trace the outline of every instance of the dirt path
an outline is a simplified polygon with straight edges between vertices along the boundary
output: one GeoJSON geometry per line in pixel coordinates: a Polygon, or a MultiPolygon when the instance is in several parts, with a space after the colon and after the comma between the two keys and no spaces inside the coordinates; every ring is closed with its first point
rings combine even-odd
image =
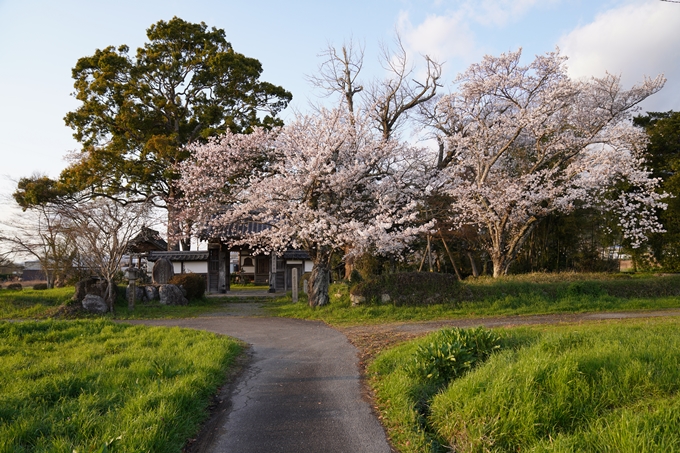
{"type": "Polygon", "coordinates": [[[345,327],[337,327],[359,351],[362,369],[370,359],[383,349],[407,340],[415,338],[436,330],[448,327],[506,327],[530,325],[576,323],[591,322],[620,319],[629,319],[680,316],[680,309],[671,309],[667,310],[624,312],[579,313],[513,316],[473,318],[469,319],[446,320],[415,322],[405,322],[345,327]]]}

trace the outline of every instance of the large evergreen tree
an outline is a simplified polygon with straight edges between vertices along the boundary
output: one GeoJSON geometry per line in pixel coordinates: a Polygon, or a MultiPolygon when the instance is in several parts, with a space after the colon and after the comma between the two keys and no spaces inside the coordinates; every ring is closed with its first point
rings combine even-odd
{"type": "Polygon", "coordinates": [[[83,146],[80,158],[62,173],[60,182],[75,191],[90,190],[94,196],[102,195],[126,202],[148,200],[168,209],[168,231],[171,236],[179,231],[180,226],[174,214],[174,205],[182,196],[176,185],[178,164],[189,156],[186,145],[201,141],[224,132],[246,133],[256,126],[269,127],[282,124],[276,115],[288,105],[293,95],[281,87],[259,80],[262,70],[260,62],[236,52],[225,38],[224,30],[207,27],[205,23],[193,24],[176,17],[168,21],[159,21],[147,30],[148,42],[131,57],[128,46],[109,47],[79,59],[73,71],[75,97],[83,104],[65,116],[66,124],[75,130],[74,136],[83,146]]]}
{"type": "Polygon", "coordinates": [[[668,111],[670,112],[648,112],[647,115],[634,118],[634,123],[647,131],[649,142],[645,153],[646,163],[650,168],[653,176],[662,179],[661,190],[671,195],[666,201],[668,205],[667,209],[659,213],[659,218],[666,232],[653,235],[650,241],[650,249],[656,261],[668,270],[675,271],[680,270],[680,112],[668,111]]]}

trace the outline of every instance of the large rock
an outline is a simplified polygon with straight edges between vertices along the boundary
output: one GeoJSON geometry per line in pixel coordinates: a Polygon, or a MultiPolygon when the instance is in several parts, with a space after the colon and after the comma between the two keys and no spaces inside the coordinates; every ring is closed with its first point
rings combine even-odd
{"type": "Polygon", "coordinates": [[[146,296],[146,300],[151,301],[158,300],[159,298],[159,291],[157,286],[149,285],[148,285],[144,287],[145,294],[146,296]]]}
{"type": "Polygon", "coordinates": [[[154,264],[152,272],[153,283],[162,285],[168,283],[170,279],[174,276],[174,269],[172,264],[167,258],[162,258],[157,260],[154,264]]]}
{"type": "Polygon", "coordinates": [[[108,312],[108,306],[105,301],[103,297],[93,294],[88,294],[83,297],[82,303],[82,307],[87,311],[93,313],[100,314],[104,314],[108,312]]]}
{"type": "Polygon", "coordinates": [[[169,284],[159,285],[159,291],[160,303],[164,305],[188,305],[188,300],[184,295],[181,289],[176,285],[169,284]]]}
{"type": "Polygon", "coordinates": [[[96,277],[92,277],[76,282],[75,291],[72,300],[76,302],[82,302],[86,295],[90,294],[97,295],[103,298],[106,295],[107,285],[106,281],[96,277]]]}

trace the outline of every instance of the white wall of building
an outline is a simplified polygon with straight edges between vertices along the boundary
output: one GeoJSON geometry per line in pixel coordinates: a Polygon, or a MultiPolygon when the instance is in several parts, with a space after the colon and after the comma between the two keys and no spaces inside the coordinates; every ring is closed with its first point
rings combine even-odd
{"type": "MultiPolygon", "coordinates": [[[[195,261],[190,262],[184,262],[184,273],[193,273],[206,274],[208,271],[208,263],[204,261],[195,261]]],[[[176,275],[182,273],[182,262],[173,262],[173,268],[176,275]]]]}

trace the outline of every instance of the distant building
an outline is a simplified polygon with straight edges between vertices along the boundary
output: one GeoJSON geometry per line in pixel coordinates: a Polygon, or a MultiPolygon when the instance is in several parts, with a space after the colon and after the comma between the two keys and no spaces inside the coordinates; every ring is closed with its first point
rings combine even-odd
{"type": "Polygon", "coordinates": [[[43,281],[47,280],[46,275],[42,266],[39,261],[25,261],[23,271],[21,277],[23,281],[43,281]]]}
{"type": "Polygon", "coordinates": [[[128,253],[147,253],[153,251],[166,251],[168,246],[167,242],[161,237],[158,231],[143,226],[140,233],[129,241],[127,248],[128,253]]]}
{"type": "Polygon", "coordinates": [[[23,266],[9,261],[7,261],[0,265],[0,281],[7,281],[21,276],[23,272],[23,266]]]}

